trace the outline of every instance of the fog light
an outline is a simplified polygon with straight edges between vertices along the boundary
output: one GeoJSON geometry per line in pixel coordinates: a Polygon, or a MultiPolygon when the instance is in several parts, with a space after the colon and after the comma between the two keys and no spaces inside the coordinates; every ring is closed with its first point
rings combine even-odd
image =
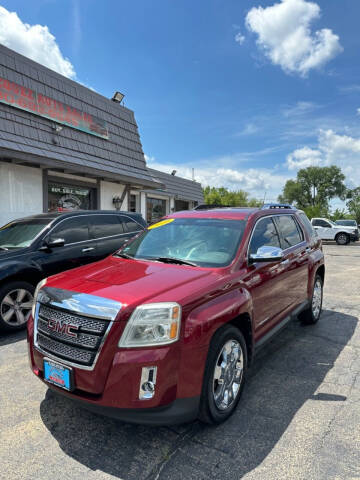
{"type": "Polygon", "coordinates": [[[144,400],[153,398],[155,394],[155,390],[157,371],[157,367],[143,367],[141,376],[139,392],[139,399],[144,400]]]}

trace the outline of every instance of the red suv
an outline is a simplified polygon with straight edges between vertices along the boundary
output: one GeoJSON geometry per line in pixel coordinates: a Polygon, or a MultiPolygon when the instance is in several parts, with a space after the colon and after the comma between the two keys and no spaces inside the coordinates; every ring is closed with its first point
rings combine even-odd
{"type": "Polygon", "coordinates": [[[317,323],[321,312],[324,275],[324,259],[321,244],[305,214],[287,205],[268,205],[260,209],[228,208],[178,212],[149,227],[115,254],[99,262],[50,277],[38,284],[32,317],[28,323],[28,341],[32,371],[53,390],[79,402],[85,407],[97,412],[132,422],[157,425],[184,422],[198,418],[209,423],[220,423],[229,417],[238,403],[248,368],[256,352],[294,316],[299,315],[306,323],[317,323]]]}

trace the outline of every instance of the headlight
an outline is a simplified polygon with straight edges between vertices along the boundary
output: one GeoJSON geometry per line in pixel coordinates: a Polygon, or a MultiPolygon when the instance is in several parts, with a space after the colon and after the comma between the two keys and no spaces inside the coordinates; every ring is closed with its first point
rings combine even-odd
{"type": "Polygon", "coordinates": [[[33,320],[35,317],[35,311],[37,299],[40,289],[46,284],[47,280],[46,278],[39,282],[35,290],[33,301],[32,310],[32,314],[33,320]]]}
{"type": "Polygon", "coordinates": [[[181,309],[180,305],[174,302],[159,303],[145,304],[137,307],[131,316],[125,328],[119,343],[119,347],[138,347],[160,345],[170,344],[178,340],[180,331],[181,317],[181,309]]]}

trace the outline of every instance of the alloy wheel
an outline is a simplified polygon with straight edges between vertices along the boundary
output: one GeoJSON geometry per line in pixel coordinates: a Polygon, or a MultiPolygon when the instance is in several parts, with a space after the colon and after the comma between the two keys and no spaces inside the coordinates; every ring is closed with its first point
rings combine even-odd
{"type": "Polygon", "coordinates": [[[345,245],[347,242],[347,236],[343,234],[339,234],[338,239],[338,243],[342,244],[340,245],[345,245]]]}
{"type": "Polygon", "coordinates": [[[233,339],[226,342],[218,356],[214,371],[213,380],[213,395],[216,407],[222,411],[227,410],[233,403],[239,394],[241,382],[243,374],[244,362],[243,352],[240,343],[236,340],[233,339]]]}
{"type": "Polygon", "coordinates": [[[29,317],[31,310],[33,302],[33,296],[28,290],[22,289],[16,289],[9,292],[2,300],[0,307],[0,313],[2,320],[6,323],[11,326],[18,326],[22,325],[26,323],[29,317]]]}
{"type": "Polygon", "coordinates": [[[314,287],[312,301],[312,312],[315,319],[319,317],[321,311],[322,299],[322,285],[321,280],[317,277],[314,287]]]}

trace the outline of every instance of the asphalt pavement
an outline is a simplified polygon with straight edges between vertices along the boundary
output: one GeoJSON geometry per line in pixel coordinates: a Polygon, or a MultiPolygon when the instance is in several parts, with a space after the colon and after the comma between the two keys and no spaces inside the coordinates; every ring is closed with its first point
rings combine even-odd
{"type": "Polygon", "coordinates": [[[135,426],[93,414],[79,408],[71,402],[50,392],[29,370],[25,333],[0,337],[0,480],[121,479],[126,480],[189,479],[303,480],[360,480],[360,242],[346,246],[340,246],[330,243],[324,246],[326,257],[326,277],[323,315],[316,326],[304,326],[298,321],[291,322],[260,354],[254,364],[241,401],[234,415],[224,424],[214,427],[199,423],[163,428],[135,426]]]}

